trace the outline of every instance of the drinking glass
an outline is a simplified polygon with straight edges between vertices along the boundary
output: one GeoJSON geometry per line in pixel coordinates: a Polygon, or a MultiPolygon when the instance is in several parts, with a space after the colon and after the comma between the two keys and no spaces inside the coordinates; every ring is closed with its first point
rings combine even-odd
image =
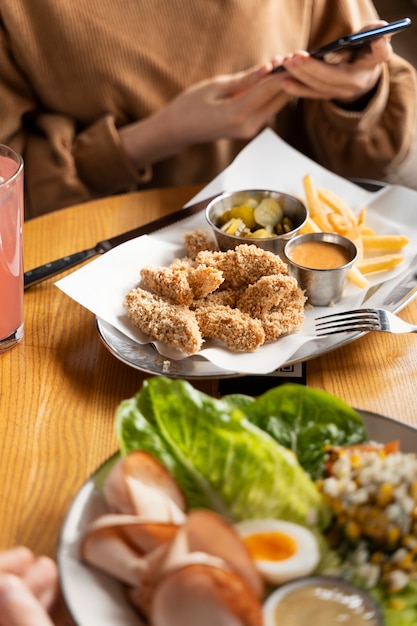
{"type": "Polygon", "coordinates": [[[0,352],[3,352],[15,346],[23,337],[23,294],[24,290],[22,229],[23,223],[23,159],[19,154],[9,147],[0,144],[0,352]]]}

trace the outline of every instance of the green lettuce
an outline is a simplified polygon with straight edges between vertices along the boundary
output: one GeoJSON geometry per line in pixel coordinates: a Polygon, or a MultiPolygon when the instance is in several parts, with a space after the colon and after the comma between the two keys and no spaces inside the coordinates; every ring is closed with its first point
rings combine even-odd
{"type": "Polygon", "coordinates": [[[323,528],[329,521],[329,511],[310,476],[304,471],[293,454],[281,445],[266,432],[248,420],[244,413],[257,401],[247,396],[238,395],[217,399],[198,391],[185,381],[156,377],[145,381],[141,390],[132,398],[121,403],[116,413],[116,428],[123,455],[135,449],[143,449],[153,454],[167,467],[183,489],[190,508],[209,508],[234,521],[257,517],[271,517],[289,520],[307,525],[316,523],[323,528]]]}
{"type": "Polygon", "coordinates": [[[378,587],[370,592],[373,598],[380,603],[383,613],[385,626],[416,626],[417,622],[417,581],[413,580],[403,590],[394,594],[388,594],[382,587],[378,587]]]}
{"type": "Polygon", "coordinates": [[[336,397],[324,391],[290,383],[268,390],[254,402],[242,406],[245,416],[254,424],[269,434],[281,444],[295,453],[299,462],[312,477],[317,478],[323,473],[325,450],[327,445],[342,446],[360,443],[366,440],[366,431],[361,417],[355,410],[336,397]]]}

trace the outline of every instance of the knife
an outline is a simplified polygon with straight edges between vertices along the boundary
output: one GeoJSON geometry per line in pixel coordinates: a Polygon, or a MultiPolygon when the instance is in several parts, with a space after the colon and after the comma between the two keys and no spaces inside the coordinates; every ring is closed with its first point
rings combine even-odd
{"type": "Polygon", "coordinates": [[[183,208],[143,225],[105,240],[98,242],[94,247],[80,251],[42,265],[24,273],[24,288],[26,289],[85,261],[109,250],[127,241],[146,234],[151,233],[171,225],[204,210],[211,200],[215,198],[218,194],[183,208]]]}

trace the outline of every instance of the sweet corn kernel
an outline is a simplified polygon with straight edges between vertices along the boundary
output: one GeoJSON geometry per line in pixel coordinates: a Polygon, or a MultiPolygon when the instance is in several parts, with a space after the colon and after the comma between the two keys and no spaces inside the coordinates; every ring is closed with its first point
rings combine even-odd
{"type": "Polygon", "coordinates": [[[361,456],[357,453],[353,453],[350,458],[350,463],[352,468],[356,469],[360,467],[361,465],[361,456]]]}
{"type": "Polygon", "coordinates": [[[355,522],[351,520],[346,525],[345,531],[348,538],[353,541],[357,540],[360,537],[361,533],[360,526],[355,522]]]}
{"type": "Polygon", "coordinates": [[[388,601],[388,605],[390,609],[401,611],[406,608],[406,603],[402,600],[398,598],[392,598],[388,601]]]}
{"type": "Polygon", "coordinates": [[[401,532],[399,528],[394,526],[390,526],[387,530],[386,536],[387,542],[390,547],[395,545],[399,540],[401,536],[401,532]]]}
{"type": "Polygon", "coordinates": [[[417,501],[417,481],[413,481],[415,482],[411,483],[409,491],[410,492],[410,496],[416,501],[417,501]]]}
{"type": "Polygon", "coordinates": [[[378,506],[382,508],[388,505],[392,501],[394,488],[392,484],[388,483],[384,483],[379,486],[378,491],[376,497],[376,502],[378,506]]]}
{"type": "Polygon", "coordinates": [[[382,564],[384,560],[384,554],[381,552],[375,552],[371,555],[370,559],[371,563],[376,564],[382,564]]]}

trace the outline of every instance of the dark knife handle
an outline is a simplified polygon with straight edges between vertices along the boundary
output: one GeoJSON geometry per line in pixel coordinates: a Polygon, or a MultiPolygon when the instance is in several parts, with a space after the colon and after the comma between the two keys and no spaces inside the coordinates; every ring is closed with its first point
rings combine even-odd
{"type": "Polygon", "coordinates": [[[24,288],[26,289],[59,273],[83,262],[83,261],[99,254],[99,250],[96,248],[92,248],[69,255],[45,264],[28,271],[24,275],[24,288]]]}

